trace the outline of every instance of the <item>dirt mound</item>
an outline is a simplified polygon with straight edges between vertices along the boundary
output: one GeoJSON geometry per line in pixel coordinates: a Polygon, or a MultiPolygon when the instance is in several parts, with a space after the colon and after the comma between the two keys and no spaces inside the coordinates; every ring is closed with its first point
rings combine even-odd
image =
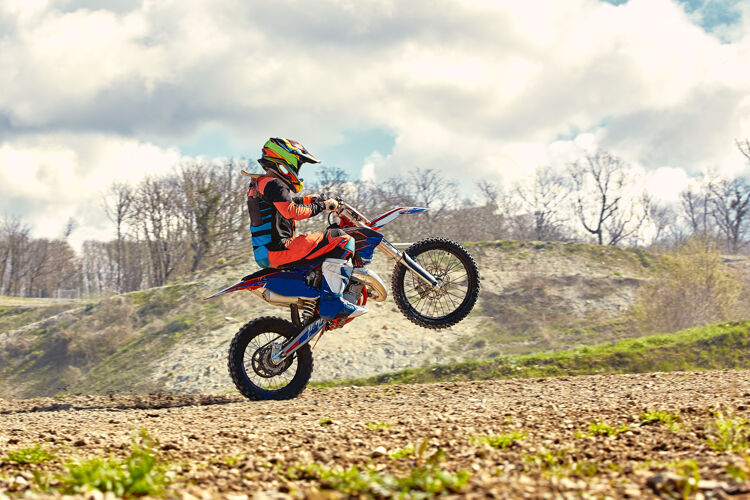
{"type": "MultiPolygon", "coordinates": [[[[466,244],[479,265],[483,281],[479,302],[470,316],[456,326],[439,332],[423,329],[409,322],[398,310],[391,297],[383,303],[368,303],[371,312],[341,330],[326,334],[316,349],[315,380],[351,378],[440,363],[487,358],[503,354],[540,352],[595,344],[632,336],[638,333],[615,321],[630,307],[639,283],[649,275],[655,256],[639,250],[571,243],[501,242],[466,244]]],[[[252,270],[246,261],[197,276],[192,281],[102,299],[97,303],[53,305],[73,309],[63,312],[49,308],[0,310],[0,396],[17,397],[164,391],[196,394],[222,392],[234,389],[225,369],[228,344],[241,325],[256,317],[268,315],[288,317],[288,311],[269,306],[248,293],[236,293],[206,302],[200,299],[232,283],[252,270]]],[[[371,267],[388,283],[394,264],[378,254],[371,267]]]]}
{"type": "Polygon", "coordinates": [[[597,376],[421,385],[309,390],[293,401],[250,403],[236,395],[202,396],[147,395],[30,400],[0,400],[0,458],[22,447],[40,445],[58,457],[39,466],[0,462],[0,489],[16,494],[34,488],[34,471],[59,472],[68,459],[92,455],[125,457],[137,429],[145,428],[158,442],[155,449],[174,471],[173,493],[184,498],[268,494],[274,497],[317,498],[336,497],[333,487],[352,495],[387,493],[395,485],[416,490],[444,485],[453,494],[471,497],[627,497],[634,498],[701,493],[706,497],[721,498],[728,494],[750,494],[748,450],[750,407],[750,371],[721,371],[713,372],[597,376]],[[347,468],[348,475],[335,472],[347,468]]]}

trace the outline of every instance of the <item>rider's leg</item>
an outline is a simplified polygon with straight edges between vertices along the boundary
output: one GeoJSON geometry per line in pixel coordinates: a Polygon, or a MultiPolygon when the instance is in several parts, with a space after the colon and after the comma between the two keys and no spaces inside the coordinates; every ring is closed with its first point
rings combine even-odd
{"type": "Polygon", "coordinates": [[[269,252],[269,259],[272,267],[278,267],[284,264],[304,259],[311,260],[325,257],[322,267],[323,277],[321,289],[320,314],[325,319],[332,319],[336,317],[355,317],[367,313],[367,308],[353,304],[343,298],[343,293],[348,283],[352,273],[353,267],[349,261],[355,250],[353,238],[339,229],[331,229],[324,234],[313,234],[299,235],[286,244],[288,250],[269,252]]]}
{"type": "Polygon", "coordinates": [[[314,233],[310,234],[304,234],[298,235],[286,242],[286,250],[276,251],[272,251],[268,253],[271,267],[279,267],[284,264],[297,261],[304,259],[319,246],[323,243],[325,239],[323,234],[319,233],[314,233]]]}
{"type": "Polygon", "coordinates": [[[338,317],[357,317],[367,312],[367,307],[355,305],[342,297],[353,271],[353,266],[349,260],[354,252],[354,239],[348,235],[335,236],[330,231],[326,236],[335,247],[327,252],[328,258],[322,263],[322,271],[323,277],[321,289],[320,316],[325,319],[332,319],[338,317]]]}

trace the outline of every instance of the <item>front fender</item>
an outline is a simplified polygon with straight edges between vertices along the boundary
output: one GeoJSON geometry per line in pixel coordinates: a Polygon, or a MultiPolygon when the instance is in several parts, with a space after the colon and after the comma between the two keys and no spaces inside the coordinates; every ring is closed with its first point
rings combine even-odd
{"type": "Polygon", "coordinates": [[[420,213],[429,210],[428,208],[418,207],[399,207],[383,214],[370,221],[369,226],[374,229],[379,229],[390,222],[402,215],[409,214],[420,213]]]}

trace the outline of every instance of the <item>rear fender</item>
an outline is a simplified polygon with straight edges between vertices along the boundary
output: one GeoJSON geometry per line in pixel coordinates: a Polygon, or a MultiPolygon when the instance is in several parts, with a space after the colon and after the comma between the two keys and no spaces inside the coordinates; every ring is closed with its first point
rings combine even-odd
{"type": "Polygon", "coordinates": [[[224,289],[223,289],[208,297],[206,297],[202,300],[207,300],[229,293],[236,291],[243,290],[247,290],[252,291],[263,287],[262,278],[252,280],[244,281],[240,281],[224,289]]]}
{"type": "Polygon", "coordinates": [[[242,290],[256,291],[259,293],[268,290],[280,296],[287,297],[298,297],[312,299],[319,297],[319,291],[309,286],[305,281],[305,276],[313,266],[306,266],[302,268],[275,271],[264,270],[245,277],[240,281],[204,299],[205,300],[211,299],[232,292],[242,290]]]}
{"type": "Polygon", "coordinates": [[[392,210],[372,219],[368,225],[374,229],[379,229],[402,215],[420,213],[428,210],[428,208],[416,207],[400,207],[392,210]]]}

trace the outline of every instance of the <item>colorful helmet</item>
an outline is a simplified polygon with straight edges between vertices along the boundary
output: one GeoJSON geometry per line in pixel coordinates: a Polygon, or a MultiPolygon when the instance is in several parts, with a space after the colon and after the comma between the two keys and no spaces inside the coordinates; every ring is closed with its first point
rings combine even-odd
{"type": "Polygon", "coordinates": [[[296,192],[301,192],[303,185],[303,180],[299,176],[301,166],[305,163],[319,163],[320,161],[306,150],[300,143],[293,140],[281,138],[271,138],[264,144],[262,152],[262,158],[257,161],[269,172],[274,174],[283,180],[296,192]]]}

